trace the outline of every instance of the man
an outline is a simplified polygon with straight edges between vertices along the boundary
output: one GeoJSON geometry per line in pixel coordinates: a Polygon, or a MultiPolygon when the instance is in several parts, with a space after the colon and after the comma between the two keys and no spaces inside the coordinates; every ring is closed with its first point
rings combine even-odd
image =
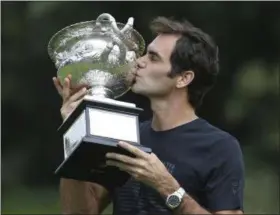
{"type": "MultiPolygon", "coordinates": [[[[147,53],[137,60],[137,67],[134,72],[134,80],[132,91],[150,98],[153,115],[152,120],[140,124],[140,132],[141,144],[152,148],[153,154],[148,154],[126,143],[120,142],[119,146],[135,154],[135,158],[113,153],[107,153],[107,165],[115,166],[124,171],[128,172],[132,177],[124,186],[114,189],[92,183],[66,179],[61,179],[60,192],[64,214],[100,214],[105,207],[113,200],[114,206],[114,214],[118,215],[171,214],[243,214],[243,199],[244,171],[242,155],[238,141],[229,134],[211,125],[206,121],[196,115],[195,110],[201,103],[204,95],[214,84],[218,71],[218,49],[210,37],[199,29],[194,27],[189,22],[180,22],[160,17],[151,22],[151,29],[158,35],[147,48],[147,53]]],[[[62,86],[55,77],[54,83],[63,100],[61,112],[63,118],[67,117],[82,99],[86,93],[86,89],[82,89],[76,93],[72,92],[70,86],[71,76],[68,76],[62,86]]]]}

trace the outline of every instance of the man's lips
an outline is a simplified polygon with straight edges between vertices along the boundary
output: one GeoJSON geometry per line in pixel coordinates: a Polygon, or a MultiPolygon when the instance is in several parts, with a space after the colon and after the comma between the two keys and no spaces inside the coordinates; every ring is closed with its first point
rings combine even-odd
{"type": "Polygon", "coordinates": [[[131,71],[132,79],[132,84],[133,84],[137,81],[135,80],[139,78],[139,75],[137,73],[138,68],[136,67],[131,71]]]}
{"type": "Polygon", "coordinates": [[[137,79],[139,79],[140,76],[136,74],[133,74],[133,77],[132,84],[135,84],[137,79]]]}
{"type": "Polygon", "coordinates": [[[136,74],[134,77],[135,81],[136,80],[140,78],[140,76],[136,74]]]}

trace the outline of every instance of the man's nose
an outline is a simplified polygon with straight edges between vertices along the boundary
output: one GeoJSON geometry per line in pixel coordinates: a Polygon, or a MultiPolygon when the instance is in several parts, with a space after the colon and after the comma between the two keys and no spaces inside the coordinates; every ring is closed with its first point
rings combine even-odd
{"type": "Polygon", "coordinates": [[[144,57],[141,57],[137,59],[136,62],[138,68],[145,68],[146,67],[146,63],[143,58],[144,57]]]}

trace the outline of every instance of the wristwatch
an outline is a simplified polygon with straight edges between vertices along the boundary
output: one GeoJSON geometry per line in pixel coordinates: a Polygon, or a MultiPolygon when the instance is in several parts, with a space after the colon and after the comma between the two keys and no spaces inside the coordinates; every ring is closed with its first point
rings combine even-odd
{"type": "Polygon", "coordinates": [[[178,190],[173,193],[169,195],[168,196],[166,200],[166,204],[169,209],[173,209],[177,208],[180,204],[183,198],[183,197],[186,192],[185,191],[181,186],[178,190]]]}

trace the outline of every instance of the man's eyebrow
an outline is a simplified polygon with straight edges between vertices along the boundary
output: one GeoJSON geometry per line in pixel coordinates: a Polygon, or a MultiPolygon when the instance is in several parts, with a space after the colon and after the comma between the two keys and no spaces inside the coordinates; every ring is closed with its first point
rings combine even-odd
{"type": "Polygon", "coordinates": [[[158,57],[159,59],[163,59],[161,55],[157,52],[156,51],[151,49],[151,48],[148,47],[147,49],[147,53],[158,57]]]}

